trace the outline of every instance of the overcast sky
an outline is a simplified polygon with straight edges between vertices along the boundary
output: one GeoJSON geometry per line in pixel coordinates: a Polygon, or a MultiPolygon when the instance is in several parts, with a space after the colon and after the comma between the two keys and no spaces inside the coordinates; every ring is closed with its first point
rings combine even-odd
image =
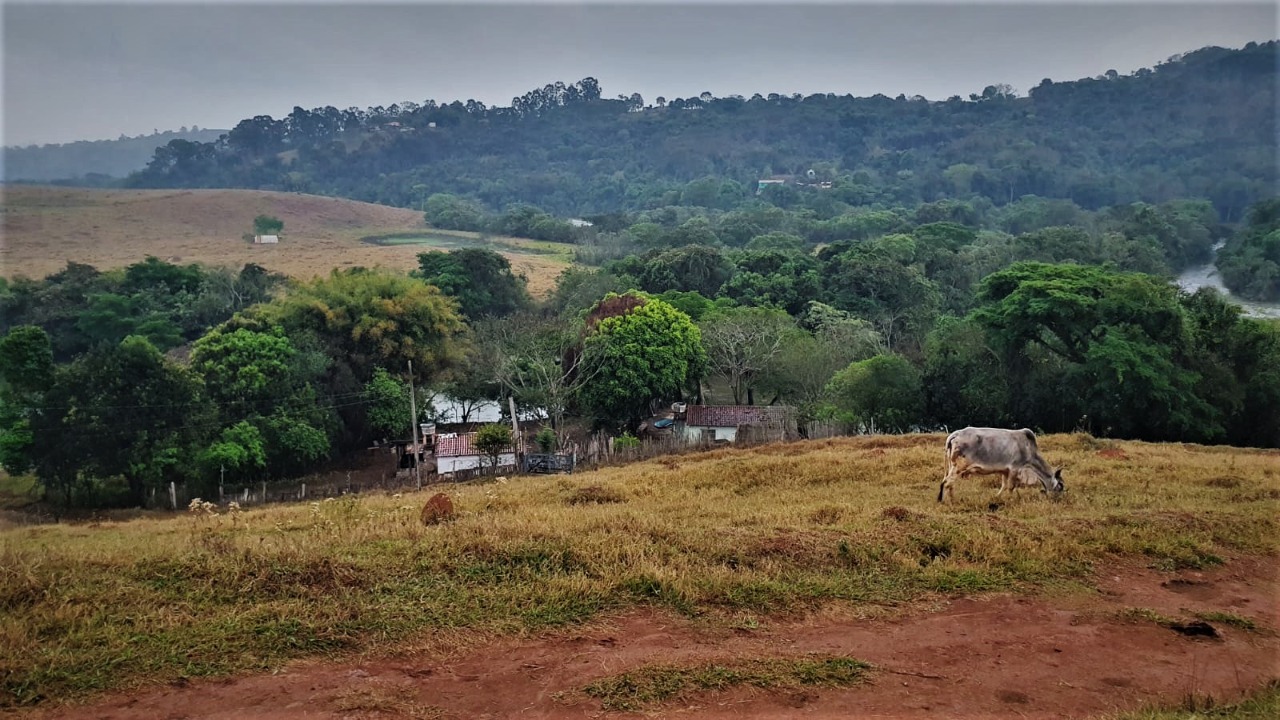
{"type": "Polygon", "coordinates": [[[475,5],[289,2],[272,4],[165,2],[122,4],[49,2],[19,3],[3,0],[3,139],[5,146],[109,138],[188,126],[230,128],[241,119],[258,114],[285,115],[294,107],[387,105],[402,101],[473,99],[508,106],[512,97],[551,82],[597,77],[608,97],[639,92],[645,99],[756,93],[919,94],[934,100],[981,91],[986,84],[1009,83],[1022,94],[1046,77],[1058,81],[1153,66],[1170,56],[1209,45],[1231,47],[1277,38],[1277,5],[1273,2],[1140,3],[1121,5],[1096,2],[975,4],[945,3],[922,4],[709,2],[698,6],[665,3],[535,2],[475,5]]]}

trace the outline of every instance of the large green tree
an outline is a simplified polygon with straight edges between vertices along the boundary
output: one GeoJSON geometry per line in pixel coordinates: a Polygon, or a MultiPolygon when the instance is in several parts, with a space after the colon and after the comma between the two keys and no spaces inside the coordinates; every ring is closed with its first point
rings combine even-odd
{"type": "Polygon", "coordinates": [[[341,395],[328,402],[318,388],[331,361],[315,350],[299,350],[281,328],[245,317],[215,328],[195,343],[191,355],[191,368],[204,379],[208,394],[215,404],[223,427],[222,434],[205,452],[206,459],[218,457],[202,464],[206,482],[211,482],[220,466],[234,460],[228,467],[235,467],[232,477],[245,480],[262,469],[274,476],[298,475],[313,468],[315,463],[329,454],[329,436],[337,426],[336,406],[357,407],[353,395],[341,395]],[[300,444],[282,436],[278,429],[288,427],[290,436],[305,435],[308,442],[300,444]],[[315,437],[323,441],[323,451],[317,453],[315,437]],[[245,424],[252,428],[252,432],[240,426],[245,424]]]}
{"type": "Polygon", "coordinates": [[[513,272],[509,261],[499,253],[484,248],[465,248],[447,252],[431,251],[419,255],[419,268],[416,275],[458,301],[461,313],[469,319],[474,320],[493,315],[499,316],[506,315],[531,305],[526,278],[513,272]]]}
{"type": "Polygon", "coordinates": [[[273,325],[280,325],[292,339],[304,334],[315,339],[320,349],[335,362],[329,376],[350,378],[354,383],[339,383],[333,389],[352,393],[371,378],[375,367],[404,368],[412,361],[416,381],[425,383],[449,371],[462,360],[466,346],[466,327],[458,314],[455,303],[435,287],[421,280],[385,271],[360,269],[333,272],[329,277],[296,286],[286,297],[253,309],[252,316],[273,325]]]}
{"type": "Polygon", "coordinates": [[[601,423],[633,429],[648,412],[652,403],[676,398],[704,375],[707,361],[700,331],[688,317],[663,301],[635,294],[606,296],[594,309],[599,312],[613,305],[623,308],[619,313],[596,318],[589,317],[583,349],[582,371],[594,375],[581,391],[582,398],[601,423]]]}
{"type": "Polygon", "coordinates": [[[723,378],[729,384],[734,404],[754,404],[755,392],[763,378],[768,375],[788,344],[803,334],[797,327],[793,319],[783,311],[764,308],[734,308],[715,312],[700,324],[703,343],[706,350],[710,374],[723,378]]]}
{"type": "Polygon", "coordinates": [[[909,361],[899,355],[878,355],[862,361],[854,362],[833,377],[827,387],[827,394],[839,417],[856,427],[870,431],[903,432],[921,423],[924,417],[924,400],[920,374],[909,361]]]}
{"type": "Polygon", "coordinates": [[[55,369],[50,339],[43,329],[33,326],[17,326],[0,338],[0,466],[10,473],[25,473],[32,465],[35,439],[32,429],[32,416],[39,413],[43,397],[53,381],[55,369]]]}
{"type": "Polygon", "coordinates": [[[159,490],[169,481],[182,481],[189,475],[189,462],[211,425],[215,414],[205,395],[199,376],[165,358],[145,338],[128,337],[118,345],[98,348],[67,366],[60,367],[48,392],[44,395],[45,410],[32,418],[32,428],[39,439],[35,452],[36,474],[48,489],[58,491],[69,501],[74,499],[73,489],[116,476],[126,481],[128,503],[139,505],[146,503],[150,492],[159,490]]]}
{"type": "Polygon", "coordinates": [[[1175,286],[1150,276],[1089,266],[1018,263],[983,280],[979,293],[980,304],[972,317],[986,329],[1000,351],[1010,377],[1015,419],[1026,424],[1038,421],[1056,429],[1069,429],[1086,416],[1091,427],[1108,434],[1149,439],[1219,440],[1224,432],[1222,415],[1199,394],[1200,375],[1187,362],[1195,344],[1175,286]],[[1048,378],[1037,370],[1050,364],[1059,369],[1048,378]]]}

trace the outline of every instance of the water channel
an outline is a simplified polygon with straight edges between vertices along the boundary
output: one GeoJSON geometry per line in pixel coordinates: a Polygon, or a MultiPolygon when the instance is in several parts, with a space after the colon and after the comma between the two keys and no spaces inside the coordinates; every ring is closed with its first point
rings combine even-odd
{"type": "MultiPolygon", "coordinates": [[[[1245,300],[1234,295],[1226,288],[1212,260],[1205,265],[1189,268],[1179,275],[1176,281],[1181,288],[1188,292],[1193,292],[1201,287],[1211,287],[1216,289],[1232,302],[1242,307],[1246,316],[1280,319],[1280,303],[1270,303],[1245,300]]],[[[1214,247],[1214,254],[1222,247],[1220,243],[1214,247]]]]}

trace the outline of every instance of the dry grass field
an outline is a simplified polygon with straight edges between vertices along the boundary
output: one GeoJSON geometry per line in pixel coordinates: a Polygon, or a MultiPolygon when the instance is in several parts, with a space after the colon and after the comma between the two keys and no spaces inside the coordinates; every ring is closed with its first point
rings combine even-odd
{"type": "MultiPolygon", "coordinates": [[[[7,186],[2,191],[3,244],[0,248],[0,275],[42,277],[61,269],[71,260],[104,269],[125,266],[151,255],[176,263],[197,263],[238,267],[250,262],[301,279],[324,275],[334,268],[379,266],[407,271],[417,266],[416,256],[429,245],[377,245],[360,241],[365,237],[427,230],[421,212],[342,199],[292,193],[239,190],[107,190],[43,187],[7,186]],[[261,213],[281,218],[286,225],[280,245],[247,244],[241,236],[252,230],[252,219],[261,213]]],[[[531,241],[501,238],[495,248],[509,258],[515,269],[529,277],[531,292],[538,296],[548,291],[566,264],[565,254],[522,252],[522,246],[538,249],[531,241]]],[[[434,231],[430,233],[475,240],[475,234],[434,231]]]]}
{"type": "Polygon", "coordinates": [[[566,476],[526,477],[436,488],[403,496],[369,496],[214,515],[195,513],[128,521],[11,527],[0,534],[0,707],[41,706],[62,716],[61,702],[107,697],[116,714],[85,705],[83,717],[131,717],[206,704],[238,717],[303,717],[283,710],[289,702],[328,704],[333,718],[363,709],[378,717],[500,717],[539,702],[540,717],[582,717],[712,697],[699,716],[740,717],[737,701],[757,703],[760,717],[784,717],[796,697],[839,715],[840,702],[902,704],[905,690],[945,676],[949,702],[961,702],[959,675],[1015,684],[970,699],[1025,716],[1029,696],[1079,716],[1223,686],[1246,692],[1277,673],[1262,660],[1276,653],[1275,561],[1280,554],[1280,455],[1273,451],[1100,441],[1085,435],[1043,436],[1040,447],[1052,463],[1064,465],[1068,492],[1058,501],[1028,491],[996,505],[991,481],[960,481],[954,505],[934,501],[942,470],[941,435],[850,438],[702,452],[566,476]],[[444,489],[460,512],[453,522],[423,527],[417,513],[430,492],[444,489]],[[1171,619],[1208,618],[1227,639],[1195,646],[1177,638],[1171,619]],[[881,656],[923,671],[910,678],[880,675],[881,656]],[[1195,684],[1181,675],[1185,653],[1199,653],[1195,684]],[[1110,683],[1111,699],[1084,685],[1081,675],[1110,683]],[[195,678],[238,675],[242,680],[200,685],[195,678]],[[452,706],[418,704],[417,693],[452,706]]]}

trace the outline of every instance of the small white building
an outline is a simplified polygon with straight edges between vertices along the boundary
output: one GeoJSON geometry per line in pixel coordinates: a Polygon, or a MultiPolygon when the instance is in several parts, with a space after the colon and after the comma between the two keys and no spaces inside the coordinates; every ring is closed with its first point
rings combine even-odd
{"type": "MultiPolygon", "coordinates": [[[[450,433],[436,437],[435,451],[437,473],[442,475],[465,470],[473,470],[483,467],[488,469],[491,458],[473,447],[477,433],[450,433]]],[[[498,470],[514,470],[516,463],[514,448],[510,448],[498,455],[498,470]]]]}
{"type": "Polygon", "coordinates": [[[254,244],[278,244],[279,240],[278,235],[254,235],[254,244]]]}

